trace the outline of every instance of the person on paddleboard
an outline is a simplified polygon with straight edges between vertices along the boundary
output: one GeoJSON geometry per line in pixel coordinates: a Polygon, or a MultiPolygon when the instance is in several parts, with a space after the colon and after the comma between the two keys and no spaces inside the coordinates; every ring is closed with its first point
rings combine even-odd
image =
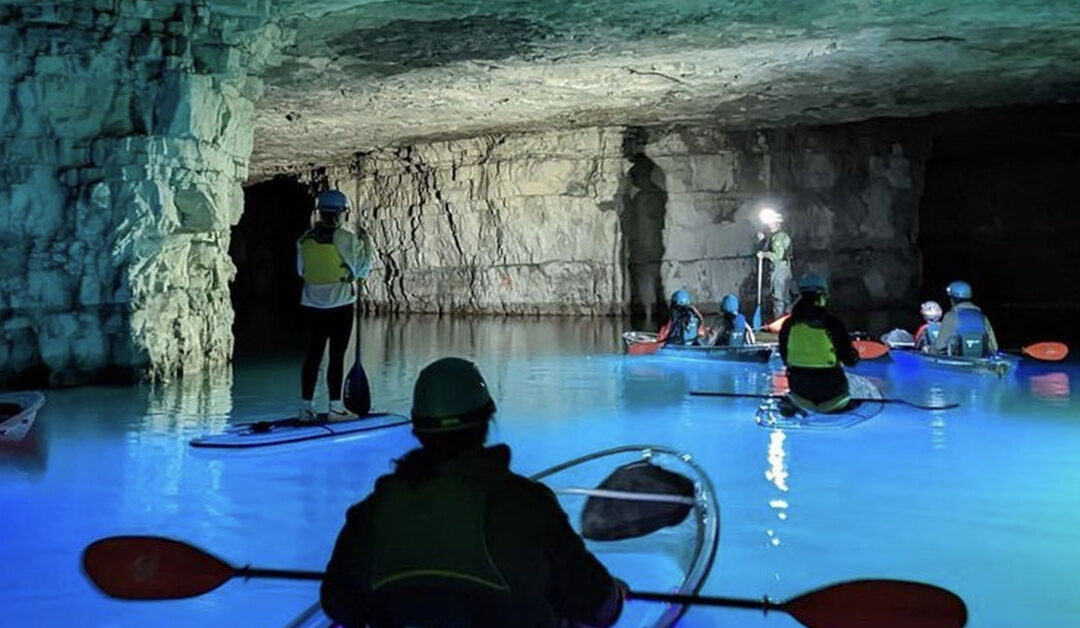
{"type": "Polygon", "coordinates": [[[920,313],[924,319],[924,323],[916,332],[914,337],[915,349],[925,352],[929,350],[934,344],[939,335],[941,327],[941,320],[943,311],[940,305],[935,301],[928,301],[921,304],[920,309],[920,313]]]}
{"type": "Polygon", "coordinates": [[[726,294],[721,301],[721,314],[720,319],[713,331],[715,338],[712,344],[716,346],[743,346],[755,343],[755,337],[751,326],[739,310],[739,299],[733,294],[726,294]]]}
{"type": "Polygon", "coordinates": [[[352,327],[356,295],[355,280],[366,278],[373,264],[374,249],[367,232],[360,228],[358,236],[342,226],[349,210],[349,200],[343,192],[331,189],[320,193],[316,200],[317,221],[297,242],[297,271],[303,279],[301,302],[309,328],[309,339],[301,374],[301,400],[298,417],[302,421],[313,421],[318,417],[312,403],[324,351],[328,342],[330,351],[327,370],[327,382],[329,393],[329,421],[351,419],[342,402],[342,385],[345,353],[352,327]]]}
{"type": "Polygon", "coordinates": [[[933,352],[946,355],[979,358],[991,356],[999,350],[994,331],[988,319],[978,306],[971,302],[973,292],[969,283],[957,280],[947,286],[946,292],[950,299],[951,309],[943,317],[939,334],[932,346],[933,352]]]}
{"type": "Polygon", "coordinates": [[[760,248],[757,253],[758,259],[768,259],[771,265],[769,284],[772,312],[771,319],[778,319],[787,312],[791,304],[790,284],[792,276],[793,249],[791,237],[782,229],[783,215],[771,208],[763,208],[759,214],[759,218],[768,233],[762,232],[758,234],[760,248]]]}
{"type": "Polygon", "coordinates": [[[608,627],[618,620],[627,589],[585,547],[549,488],[510,471],[510,449],[507,445],[483,446],[496,408],[482,375],[472,362],[453,357],[440,359],[423,368],[415,384],[412,410],[413,432],[422,445],[397,460],[395,471],[378,479],[371,495],[348,510],[345,524],[338,537],[321,586],[321,606],[332,619],[345,626],[459,626],[558,627],[569,623],[608,627]]]}
{"type": "Polygon", "coordinates": [[[847,329],[841,321],[825,310],[829,292],[825,278],[813,273],[801,276],[797,283],[799,296],[788,319],[784,323],[779,334],[779,352],[786,366],[791,398],[800,405],[822,412],[832,412],[844,410],[850,403],[849,386],[842,365],[853,366],[858,362],[859,356],[850,339],[847,329]]]}
{"type": "Polygon", "coordinates": [[[709,332],[704,324],[704,319],[699,310],[691,304],[690,294],[684,289],[680,289],[672,294],[670,305],[671,312],[669,320],[660,328],[656,340],[671,345],[704,345],[709,332]]]}

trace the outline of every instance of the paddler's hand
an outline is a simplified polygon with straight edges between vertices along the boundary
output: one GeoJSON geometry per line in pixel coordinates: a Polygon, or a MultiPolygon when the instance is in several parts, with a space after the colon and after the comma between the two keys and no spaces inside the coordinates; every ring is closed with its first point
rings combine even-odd
{"type": "Polygon", "coordinates": [[[766,254],[762,251],[758,251],[756,254],[757,258],[760,259],[764,259],[765,255],[766,254]]]}
{"type": "Polygon", "coordinates": [[[614,586],[620,597],[624,601],[626,600],[630,590],[628,583],[621,579],[617,578],[613,578],[614,586]]]}

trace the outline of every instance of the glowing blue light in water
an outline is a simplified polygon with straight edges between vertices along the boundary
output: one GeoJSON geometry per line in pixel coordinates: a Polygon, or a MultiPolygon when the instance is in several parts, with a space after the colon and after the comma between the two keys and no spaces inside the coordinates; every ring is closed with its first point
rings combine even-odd
{"type": "MultiPolygon", "coordinates": [[[[476,357],[500,406],[492,440],[512,444],[515,470],[527,474],[585,453],[627,443],[656,443],[693,454],[715,483],[722,512],[721,548],[703,594],[782,599],[831,582],[866,577],[902,578],[934,583],[958,592],[969,603],[972,626],[1069,626],[1080,613],[1080,600],[1072,590],[1080,554],[1074,531],[1080,508],[1080,404],[1070,395],[1077,365],[1023,365],[1008,377],[973,377],[896,362],[855,369],[885,383],[885,397],[964,403],[958,410],[930,412],[894,405],[863,424],[831,432],[768,430],[754,423],[756,400],[688,398],[688,389],[765,391],[773,380],[767,366],[717,364],[620,356],[618,321],[398,319],[365,322],[365,361],[378,409],[407,413],[413,377],[424,363],[447,354],[476,357]]],[[[78,570],[79,551],[92,540],[114,534],[161,534],[195,543],[235,564],[304,569],[323,568],[347,506],[366,495],[376,477],[415,442],[404,428],[342,442],[300,444],[279,452],[205,453],[189,448],[186,440],[229,423],[292,412],[297,396],[298,362],[255,363],[172,387],[94,388],[52,391],[31,435],[37,444],[17,452],[0,449],[0,510],[5,524],[0,550],[0,595],[4,625],[168,626],[282,626],[317,598],[316,584],[284,581],[236,581],[198,599],[138,604],[107,599],[90,587],[78,570]]],[[[789,627],[797,624],[784,614],[694,608],[680,625],[789,627]]],[[[672,565],[659,565],[644,551],[610,558],[620,576],[649,580],[672,565]]]]}

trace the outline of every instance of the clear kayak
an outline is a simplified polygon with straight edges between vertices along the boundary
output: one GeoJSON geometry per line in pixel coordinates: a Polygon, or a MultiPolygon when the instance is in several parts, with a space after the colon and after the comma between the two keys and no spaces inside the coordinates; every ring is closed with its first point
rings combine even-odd
{"type": "MultiPolygon", "coordinates": [[[[709,360],[727,362],[747,362],[766,363],[775,355],[776,343],[759,344],[731,346],[664,345],[648,352],[653,355],[670,357],[709,360]]],[[[643,346],[657,344],[657,334],[649,332],[628,331],[623,334],[623,340],[629,353],[636,353],[632,348],[636,346],[643,346]]]]}
{"type": "Polygon", "coordinates": [[[221,434],[204,435],[191,440],[189,444],[194,448],[245,449],[275,445],[281,445],[318,439],[348,436],[409,424],[410,420],[402,415],[387,413],[373,413],[352,420],[331,422],[325,420],[305,422],[294,417],[276,420],[245,423],[236,425],[221,434]]]}
{"type": "Polygon", "coordinates": [[[1019,363],[1019,357],[999,353],[985,358],[973,358],[935,354],[909,349],[894,348],[891,354],[895,362],[900,362],[908,360],[918,364],[946,369],[957,372],[965,372],[974,374],[1004,376],[1013,371],[1019,363]]]}
{"type": "MultiPolygon", "coordinates": [[[[533,479],[543,482],[554,490],[576,531],[584,536],[587,547],[613,574],[627,581],[632,590],[687,594],[697,594],[713,564],[719,546],[720,512],[715,492],[705,472],[687,455],[665,447],[652,445],[630,445],[601,451],[566,462],[533,475],[533,479]],[[688,499],[689,514],[677,524],[661,528],[644,535],[616,540],[595,540],[595,521],[590,519],[595,513],[585,505],[599,496],[606,502],[626,494],[595,489],[618,469],[643,464],[655,465],[665,471],[674,472],[692,482],[693,497],[688,499]],[[583,527],[593,527],[592,533],[583,533],[583,527]]],[[[686,605],[631,600],[627,602],[616,626],[626,628],[671,627],[686,611],[686,605]]],[[[289,624],[287,628],[327,628],[335,625],[316,603],[289,624]]]]}
{"type": "Polygon", "coordinates": [[[791,397],[780,395],[766,400],[756,412],[755,419],[758,425],[768,428],[793,429],[814,429],[823,430],[847,428],[873,418],[884,409],[885,401],[873,401],[883,398],[881,392],[869,379],[849,372],[847,376],[851,398],[862,400],[839,412],[823,413],[810,408],[801,407],[791,397]]]}
{"type": "Polygon", "coordinates": [[[32,427],[38,412],[46,400],[43,393],[35,391],[0,393],[0,441],[20,441],[24,439],[32,427]]]}

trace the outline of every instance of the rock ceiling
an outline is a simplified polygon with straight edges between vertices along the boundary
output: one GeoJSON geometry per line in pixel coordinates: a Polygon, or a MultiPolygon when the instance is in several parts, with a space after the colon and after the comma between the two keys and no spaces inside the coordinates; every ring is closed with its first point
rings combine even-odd
{"type": "Polygon", "coordinates": [[[473,135],[491,131],[599,125],[647,125],[700,121],[735,127],[850,121],[880,116],[908,116],[975,107],[1028,103],[1074,102],[1080,98],[1080,0],[273,0],[272,11],[296,36],[265,75],[267,90],[259,104],[252,169],[256,179],[285,169],[347,161],[354,152],[424,138],[473,135]]]}

